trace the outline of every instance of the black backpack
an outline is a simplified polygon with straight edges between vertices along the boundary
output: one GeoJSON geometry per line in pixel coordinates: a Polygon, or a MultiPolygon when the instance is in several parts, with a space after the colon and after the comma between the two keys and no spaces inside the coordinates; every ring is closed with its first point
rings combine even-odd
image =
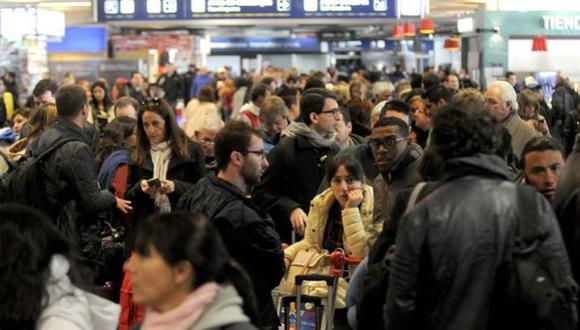
{"type": "MultiPolygon", "coordinates": [[[[356,307],[357,329],[384,329],[383,311],[389,284],[390,265],[395,253],[395,246],[393,243],[379,260],[368,260],[368,269],[360,289],[356,307]]],[[[418,200],[419,195],[427,183],[423,181],[415,186],[409,198],[405,213],[412,209],[418,200]]],[[[376,244],[381,244],[378,239],[376,244]]]]}
{"type": "Polygon", "coordinates": [[[31,156],[26,158],[16,166],[13,170],[3,177],[2,182],[2,188],[0,188],[6,196],[5,201],[15,203],[25,204],[29,206],[49,213],[53,206],[48,200],[45,185],[45,179],[49,179],[45,172],[43,171],[42,166],[44,162],[50,154],[68,142],[75,141],[75,139],[61,139],[56,141],[47,149],[35,157],[31,156]]]}

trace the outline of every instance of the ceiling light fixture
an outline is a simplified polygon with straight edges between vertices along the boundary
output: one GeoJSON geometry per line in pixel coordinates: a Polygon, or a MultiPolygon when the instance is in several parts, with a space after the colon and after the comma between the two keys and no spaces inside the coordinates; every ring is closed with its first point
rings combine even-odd
{"type": "Polygon", "coordinates": [[[453,37],[445,39],[444,44],[444,49],[448,51],[459,51],[460,49],[460,38],[456,37],[453,37]]]}
{"type": "Polygon", "coordinates": [[[407,22],[404,26],[403,36],[408,37],[414,37],[416,34],[416,29],[414,24],[410,22],[407,22]]]}
{"type": "Polygon", "coordinates": [[[57,7],[89,7],[93,4],[89,1],[82,1],[66,2],[62,1],[64,2],[44,2],[38,3],[38,7],[44,8],[57,7]]]}
{"type": "Polygon", "coordinates": [[[404,27],[401,25],[395,25],[393,29],[392,36],[394,38],[399,38],[403,37],[404,33],[404,27]]]}
{"type": "Polygon", "coordinates": [[[548,51],[547,46],[547,42],[545,36],[537,36],[533,38],[532,49],[533,52],[544,52],[548,51]]]}
{"type": "Polygon", "coordinates": [[[420,23],[419,33],[422,34],[432,34],[435,32],[434,27],[434,23],[432,19],[423,19],[420,23]]]}

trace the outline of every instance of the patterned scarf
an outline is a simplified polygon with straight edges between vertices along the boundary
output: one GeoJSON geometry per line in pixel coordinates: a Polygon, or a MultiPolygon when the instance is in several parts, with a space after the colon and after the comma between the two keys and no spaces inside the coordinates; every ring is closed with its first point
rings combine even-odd
{"type": "MultiPolygon", "coordinates": [[[[161,143],[152,145],[151,148],[150,153],[153,164],[153,178],[157,178],[161,181],[166,180],[169,162],[171,157],[172,151],[171,147],[168,141],[166,141],[161,143]]],[[[157,191],[154,197],[155,203],[155,207],[162,213],[166,213],[171,212],[171,205],[169,199],[167,195],[157,191]]]]}

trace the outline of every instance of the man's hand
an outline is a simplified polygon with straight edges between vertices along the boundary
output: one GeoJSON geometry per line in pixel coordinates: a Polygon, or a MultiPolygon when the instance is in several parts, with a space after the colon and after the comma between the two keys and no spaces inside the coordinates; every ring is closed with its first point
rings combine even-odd
{"type": "Polygon", "coordinates": [[[115,197],[116,201],[116,206],[123,214],[127,214],[128,212],[133,210],[133,208],[131,206],[131,201],[122,199],[117,197],[115,197]]]}
{"type": "Polygon", "coordinates": [[[300,235],[304,235],[304,231],[306,227],[307,220],[307,216],[304,211],[300,208],[295,208],[292,212],[290,216],[290,221],[292,225],[293,230],[298,234],[300,235]]]}

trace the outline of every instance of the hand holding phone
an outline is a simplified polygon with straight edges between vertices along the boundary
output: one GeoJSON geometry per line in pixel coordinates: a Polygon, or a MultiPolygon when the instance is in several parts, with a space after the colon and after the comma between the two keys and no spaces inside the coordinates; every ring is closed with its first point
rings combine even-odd
{"type": "Polygon", "coordinates": [[[147,183],[149,187],[154,187],[159,188],[161,185],[161,180],[160,182],[159,178],[154,178],[147,180],[147,183]]]}
{"type": "Polygon", "coordinates": [[[141,180],[140,187],[141,185],[141,190],[145,193],[151,195],[155,194],[159,188],[160,188],[161,184],[160,180],[157,178],[152,178],[154,179],[145,180],[141,180]]]}

